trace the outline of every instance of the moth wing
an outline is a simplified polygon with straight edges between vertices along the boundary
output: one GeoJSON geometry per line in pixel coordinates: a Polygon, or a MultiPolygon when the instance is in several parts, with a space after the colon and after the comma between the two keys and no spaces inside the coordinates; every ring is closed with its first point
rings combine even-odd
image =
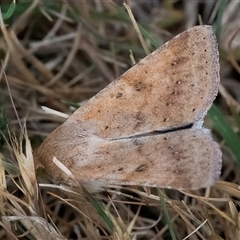
{"type": "Polygon", "coordinates": [[[217,94],[219,82],[219,69],[217,43],[211,26],[196,26],[180,34],[149,55],[92,98],[69,118],[68,122],[88,122],[97,136],[104,138],[115,138],[132,136],[138,134],[159,130],[171,129],[175,127],[184,126],[202,120],[207,111],[210,107],[217,94]]]}
{"type": "MultiPolygon", "coordinates": [[[[91,141],[89,152],[89,156],[82,157],[79,154],[71,158],[72,162],[70,169],[77,179],[84,182],[90,182],[94,181],[106,183],[108,185],[114,184],[129,185],[136,185],[154,187],[169,187],[174,188],[197,189],[210,186],[219,178],[221,167],[221,151],[218,144],[213,141],[209,133],[204,129],[189,129],[169,133],[140,137],[135,137],[128,139],[122,139],[110,141],[100,140],[91,141]]],[[[81,152],[83,146],[79,146],[78,152],[81,152]]]]}
{"type": "Polygon", "coordinates": [[[196,189],[212,185],[218,178],[220,174],[221,164],[221,151],[219,145],[214,142],[208,130],[201,128],[193,128],[159,134],[154,134],[117,139],[106,139],[100,138],[95,135],[89,135],[88,123],[78,123],[72,127],[71,125],[64,123],[48,136],[42,144],[34,153],[34,159],[42,164],[55,180],[73,183],[72,179],[56,166],[52,160],[54,156],[68,168],[76,179],[83,183],[95,183],[104,185],[134,185],[156,187],[168,187],[175,188],[196,189]]]}

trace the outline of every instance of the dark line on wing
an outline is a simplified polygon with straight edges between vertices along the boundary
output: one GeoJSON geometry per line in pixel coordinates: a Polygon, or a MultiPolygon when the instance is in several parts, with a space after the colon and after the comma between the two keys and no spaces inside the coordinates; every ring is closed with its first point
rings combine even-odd
{"type": "Polygon", "coordinates": [[[189,124],[188,124],[184,126],[170,128],[170,129],[163,130],[159,130],[158,132],[158,130],[146,133],[133,135],[128,137],[122,137],[111,139],[112,140],[129,139],[139,137],[144,137],[148,136],[164,134],[166,133],[178,131],[189,129],[193,127],[193,123],[189,124]]]}

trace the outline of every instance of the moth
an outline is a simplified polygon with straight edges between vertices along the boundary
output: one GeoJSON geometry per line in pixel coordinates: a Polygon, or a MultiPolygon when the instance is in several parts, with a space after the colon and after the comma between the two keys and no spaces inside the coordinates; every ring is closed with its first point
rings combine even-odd
{"type": "Polygon", "coordinates": [[[209,130],[202,127],[204,117],[211,106],[217,94],[220,80],[219,73],[219,57],[216,39],[211,26],[204,25],[193,27],[177,36],[143,59],[110,84],[77,110],[60,126],[48,136],[34,154],[35,160],[45,167],[51,177],[58,181],[71,184],[73,180],[53,163],[53,157],[55,157],[68,168],[77,180],[82,183],[93,182],[111,185],[131,185],[170,188],[198,189],[210,186],[218,179],[221,171],[221,151],[219,146],[213,139],[209,130]]]}

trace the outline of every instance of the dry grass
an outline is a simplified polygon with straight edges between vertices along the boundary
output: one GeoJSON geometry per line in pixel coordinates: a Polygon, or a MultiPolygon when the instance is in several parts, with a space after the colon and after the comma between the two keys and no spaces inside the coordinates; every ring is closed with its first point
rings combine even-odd
{"type": "MultiPolygon", "coordinates": [[[[219,1],[206,1],[201,4],[197,1],[129,1],[133,14],[142,26],[141,30],[144,40],[145,48],[151,51],[173,36],[198,22],[198,13],[202,15],[203,23],[214,25],[219,41],[221,61],[221,81],[220,94],[215,104],[224,116],[212,109],[205,124],[215,129],[214,134],[221,144],[223,152],[223,170],[221,179],[210,189],[191,192],[171,190],[132,188],[122,187],[91,195],[80,186],[73,188],[62,185],[50,184],[45,173],[37,172],[38,178],[35,174],[31,145],[35,149],[49,133],[66,119],[60,116],[46,114],[39,106],[43,105],[67,114],[71,113],[69,106],[62,103],[61,100],[77,103],[88,99],[129,68],[132,64],[128,55],[131,48],[136,61],[145,56],[144,50],[139,41],[138,36],[121,1],[39,1],[33,0],[32,2],[20,1],[9,18],[1,22],[0,54],[2,61],[0,76],[1,85],[0,94],[1,107],[0,116],[0,126],[7,139],[0,138],[1,142],[5,142],[5,146],[1,145],[0,166],[0,204],[1,220],[0,239],[182,239],[240,239],[239,224],[239,167],[237,163],[240,159],[239,127],[240,123],[239,115],[240,89],[238,64],[240,44],[239,32],[238,3],[233,1],[228,5],[219,1]],[[6,120],[11,133],[7,135],[6,120]]],[[[1,4],[2,12],[6,13],[10,2],[5,0],[6,4],[1,4]]]]}

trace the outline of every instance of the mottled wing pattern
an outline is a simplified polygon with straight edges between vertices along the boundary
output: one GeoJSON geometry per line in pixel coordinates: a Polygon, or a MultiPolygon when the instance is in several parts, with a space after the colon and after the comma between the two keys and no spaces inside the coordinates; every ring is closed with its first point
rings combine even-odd
{"type": "Polygon", "coordinates": [[[151,54],[146,57],[91,99],[71,116],[71,120],[82,122],[90,122],[95,128],[95,132],[99,137],[106,138],[113,138],[126,137],[158,130],[165,130],[190,124],[202,119],[211,105],[217,94],[219,82],[219,74],[218,51],[215,36],[210,26],[196,26],[182,33],[168,42],[151,54]]]}
{"type": "Polygon", "coordinates": [[[87,133],[87,128],[82,125],[74,131],[68,124],[63,124],[47,138],[35,154],[41,161],[47,170],[51,172],[51,177],[57,180],[71,183],[72,180],[55,165],[52,161],[54,156],[63,163],[72,172],[76,179],[82,182],[99,182],[108,185],[133,185],[157,187],[164,187],[194,189],[210,186],[220,176],[221,162],[221,151],[218,144],[214,143],[208,129],[187,129],[161,134],[112,140],[106,140],[96,137],[84,135],[87,133]]]}
{"type": "Polygon", "coordinates": [[[72,172],[76,179],[82,182],[96,181],[108,184],[123,184],[159,187],[165,187],[195,189],[211,185],[220,176],[221,160],[221,152],[219,146],[215,143],[207,130],[201,128],[197,123],[202,121],[204,116],[211,105],[217,93],[219,82],[219,70],[217,45],[211,26],[198,26],[185,31],[161,47],[141,61],[100,92],[79,109],[63,124],[47,137],[41,146],[34,153],[35,160],[43,165],[54,179],[68,181],[72,180],[56,166],[51,159],[55,156],[72,172]],[[194,124],[192,128],[174,131],[174,128],[183,127],[190,124],[194,124]],[[155,131],[168,131],[172,131],[159,134],[150,134],[155,131]]]}

